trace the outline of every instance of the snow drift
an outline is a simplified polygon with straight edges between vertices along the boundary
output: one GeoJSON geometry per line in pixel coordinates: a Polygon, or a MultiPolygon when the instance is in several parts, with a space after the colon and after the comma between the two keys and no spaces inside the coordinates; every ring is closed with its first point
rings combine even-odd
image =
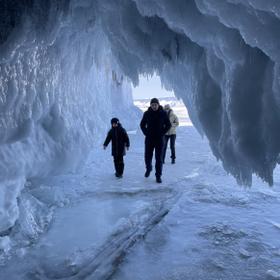
{"type": "Polygon", "coordinates": [[[199,131],[207,136],[214,155],[222,161],[225,169],[236,177],[239,182],[251,185],[253,172],[270,184],[273,184],[273,174],[280,148],[279,116],[280,62],[280,3],[275,0],[229,0],[225,1],[207,0],[160,0],[90,0],[76,1],[72,0],[54,1],[32,0],[14,1],[2,0],[0,12],[0,128],[0,179],[1,183],[0,218],[0,231],[8,230],[14,224],[18,216],[17,199],[25,183],[29,178],[62,172],[76,168],[85,157],[93,143],[97,143],[101,133],[105,131],[105,124],[115,112],[129,124],[133,122],[135,113],[132,104],[129,79],[137,85],[139,74],[150,74],[157,72],[166,88],[173,89],[176,95],[184,101],[194,124],[199,131]]]}

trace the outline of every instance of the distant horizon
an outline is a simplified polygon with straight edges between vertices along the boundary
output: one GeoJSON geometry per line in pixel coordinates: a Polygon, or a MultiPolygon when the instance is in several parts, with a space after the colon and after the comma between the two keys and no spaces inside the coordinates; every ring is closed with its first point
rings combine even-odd
{"type": "Polygon", "coordinates": [[[133,99],[134,101],[143,100],[149,100],[154,97],[160,99],[158,100],[165,99],[169,99],[180,100],[175,96],[164,96],[160,97],[156,96],[150,97],[142,97],[142,99],[139,95],[140,98],[133,99]]]}

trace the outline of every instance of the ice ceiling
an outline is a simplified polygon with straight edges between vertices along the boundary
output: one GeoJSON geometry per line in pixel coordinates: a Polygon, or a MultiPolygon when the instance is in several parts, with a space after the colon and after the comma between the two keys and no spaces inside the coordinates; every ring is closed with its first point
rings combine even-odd
{"type": "Polygon", "coordinates": [[[178,97],[183,99],[197,128],[207,136],[215,156],[223,162],[224,168],[236,177],[238,181],[250,185],[253,172],[272,185],[273,183],[273,171],[280,148],[279,117],[279,100],[280,20],[280,1],[244,0],[194,0],[186,1],[180,0],[168,1],[135,0],[133,1],[113,1],[100,1],[100,15],[104,29],[109,39],[114,53],[124,73],[137,83],[138,73],[157,71],[166,87],[173,89],[178,97]]]}
{"type": "MultiPolygon", "coordinates": [[[[276,0],[81,0],[21,0],[1,0],[0,19],[0,155],[1,179],[3,186],[0,191],[9,201],[15,201],[26,179],[64,170],[80,162],[100,133],[104,131],[104,123],[116,111],[128,120],[133,112],[129,81],[137,84],[139,75],[157,72],[166,88],[173,89],[177,97],[184,100],[195,127],[208,138],[214,155],[223,162],[224,168],[241,183],[251,185],[253,172],[270,184],[273,184],[273,173],[280,150],[280,94],[280,2],[276,0]]],[[[16,217],[18,210],[11,205],[11,211],[1,221],[6,223],[2,228],[8,228],[14,221],[8,217],[16,217]]]]}

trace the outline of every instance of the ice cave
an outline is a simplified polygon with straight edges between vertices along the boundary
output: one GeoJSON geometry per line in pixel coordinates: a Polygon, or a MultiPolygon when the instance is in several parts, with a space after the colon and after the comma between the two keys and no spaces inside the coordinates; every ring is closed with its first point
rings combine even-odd
{"type": "MultiPolygon", "coordinates": [[[[280,196],[280,173],[277,168],[280,149],[280,0],[0,0],[0,246],[0,279],[52,279],[267,279],[279,279],[280,250],[278,217],[280,196]],[[182,131],[178,144],[182,161],[176,172],[170,172],[165,188],[149,190],[154,196],[152,203],[141,187],[143,174],[134,176],[125,186],[135,186],[135,189],[122,189],[123,195],[113,207],[104,197],[116,197],[115,188],[102,194],[98,192],[105,164],[104,155],[98,149],[110,125],[109,120],[117,114],[128,131],[138,130],[141,113],[133,104],[132,87],[137,86],[141,75],[149,76],[158,75],[164,88],[174,91],[176,98],[184,103],[194,128],[182,131]],[[75,253],[65,250],[69,245],[63,244],[64,257],[59,260],[50,256],[39,264],[33,260],[42,257],[38,245],[52,224],[56,211],[80,199],[81,194],[100,199],[96,202],[93,216],[98,217],[99,241],[95,244],[88,235],[85,239],[92,245],[79,250],[81,244],[76,243],[75,253]],[[210,221],[201,218],[199,232],[185,219],[188,215],[187,206],[199,217],[204,216],[194,203],[218,203],[221,214],[227,212],[221,207],[234,207],[227,213],[235,219],[225,217],[215,218],[216,208],[208,210],[214,218],[210,221]],[[190,236],[176,232],[172,241],[159,221],[163,219],[170,228],[178,224],[189,225],[190,236]],[[179,249],[186,240],[202,246],[208,242],[216,248],[199,251],[199,247],[184,249],[192,259],[187,259],[179,249]],[[114,217],[119,220],[113,227],[111,218],[106,220],[108,208],[119,209],[114,217]],[[133,254],[129,251],[143,236],[147,247],[139,248],[133,254]],[[184,173],[182,179],[176,181],[176,196],[171,189],[171,176],[178,178],[184,173]],[[179,258],[172,262],[166,250],[167,246],[179,258]],[[122,235],[117,239],[105,239],[104,235],[117,236],[122,228],[122,235]],[[199,141],[197,154],[193,155],[197,149],[191,142],[192,137],[199,141]],[[255,229],[246,224],[254,219],[257,214],[255,229]],[[26,263],[15,268],[18,259],[26,259],[26,263]],[[143,252],[156,243],[151,253],[143,252]],[[121,256],[131,254],[127,263],[121,256]],[[168,244],[159,258],[164,243],[168,244]],[[134,198],[141,195],[142,203],[134,198]],[[141,270],[141,266],[147,268],[146,274],[141,270]],[[183,189],[189,184],[194,188],[183,189]],[[95,168],[88,168],[92,162],[95,168]],[[209,183],[212,174],[214,182],[209,183]],[[236,249],[241,260],[234,253],[236,249]],[[210,253],[211,261],[206,260],[210,253]]],[[[139,168],[134,164],[142,161],[142,148],[135,148],[134,162],[127,157],[136,173],[139,168]]],[[[79,207],[73,223],[78,231],[79,212],[88,225],[91,215],[85,216],[79,207]]],[[[48,240],[56,240],[64,234],[50,235],[48,240]]],[[[102,186],[103,190],[112,183],[105,180],[102,186]]],[[[135,147],[140,137],[136,131],[135,147]]]]}

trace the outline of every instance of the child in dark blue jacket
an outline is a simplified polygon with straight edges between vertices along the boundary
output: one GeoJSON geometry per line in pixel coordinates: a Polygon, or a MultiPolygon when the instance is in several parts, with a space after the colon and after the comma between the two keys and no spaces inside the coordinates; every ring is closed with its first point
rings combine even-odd
{"type": "Polygon", "coordinates": [[[103,145],[103,146],[105,150],[108,145],[112,140],[112,155],[114,159],[115,172],[115,176],[119,178],[121,178],[123,174],[124,168],[124,162],[123,157],[128,149],[129,149],[130,143],[129,138],[126,131],[122,126],[118,118],[112,118],[111,121],[112,128],[109,131],[103,145]]]}

